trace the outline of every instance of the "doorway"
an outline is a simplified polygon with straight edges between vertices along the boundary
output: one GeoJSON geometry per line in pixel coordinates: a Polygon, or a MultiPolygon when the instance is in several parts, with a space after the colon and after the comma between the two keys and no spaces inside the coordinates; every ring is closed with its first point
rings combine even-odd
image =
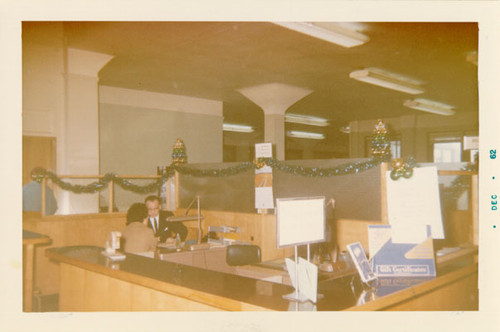
{"type": "Polygon", "coordinates": [[[23,177],[22,182],[23,186],[31,181],[31,171],[36,167],[41,167],[54,172],[56,171],[56,137],[24,136],[23,136],[22,148],[23,152],[23,160],[22,164],[23,166],[22,175],[23,177]]]}

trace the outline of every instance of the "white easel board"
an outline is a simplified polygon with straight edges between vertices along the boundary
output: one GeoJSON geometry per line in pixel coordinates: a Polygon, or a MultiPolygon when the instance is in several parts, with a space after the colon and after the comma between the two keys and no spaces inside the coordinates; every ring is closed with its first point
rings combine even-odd
{"type": "Polygon", "coordinates": [[[307,198],[282,198],[276,200],[277,228],[277,247],[279,248],[310,243],[322,242],[326,240],[325,223],[325,197],[309,197],[307,198]]]}

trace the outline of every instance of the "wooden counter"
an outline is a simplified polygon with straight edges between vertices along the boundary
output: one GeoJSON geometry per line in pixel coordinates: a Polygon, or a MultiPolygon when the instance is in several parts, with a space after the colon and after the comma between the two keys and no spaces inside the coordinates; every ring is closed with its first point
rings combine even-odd
{"type": "Polygon", "coordinates": [[[34,273],[34,269],[35,245],[49,244],[51,242],[50,238],[44,235],[32,232],[25,230],[23,230],[23,290],[23,310],[30,313],[33,309],[33,293],[34,273]]]}
{"type": "MultiPolygon", "coordinates": [[[[75,246],[48,249],[45,254],[51,259],[60,263],[61,282],[60,295],[60,311],[211,311],[215,310],[238,311],[268,310],[277,311],[297,310],[295,304],[283,299],[283,295],[293,292],[291,286],[231,274],[207,270],[152,258],[129,254],[123,262],[111,262],[101,254],[103,248],[92,246],[75,246]]],[[[443,268],[438,268],[438,276],[434,278],[380,278],[376,287],[369,291],[364,291],[358,277],[348,276],[331,280],[321,281],[318,286],[318,293],[325,295],[316,305],[307,305],[307,310],[329,311],[344,310],[478,310],[477,283],[477,264],[467,259],[454,261],[443,268]]]]}

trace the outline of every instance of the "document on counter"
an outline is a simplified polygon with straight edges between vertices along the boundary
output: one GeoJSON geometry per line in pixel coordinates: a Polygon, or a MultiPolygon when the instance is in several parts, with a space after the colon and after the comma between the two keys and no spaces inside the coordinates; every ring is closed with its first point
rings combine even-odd
{"type": "Polygon", "coordinates": [[[420,243],[426,239],[426,225],[430,225],[433,239],[444,239],[444,232],[441,214],[437,168],[434,166],[431,167],[414,168],[412,177],[408,179],[402,177],[397,180],[391,180],[389,170],[386,177],[387,193],[388,222],[392,227],[392,241],[395,243],[420,243]]]}

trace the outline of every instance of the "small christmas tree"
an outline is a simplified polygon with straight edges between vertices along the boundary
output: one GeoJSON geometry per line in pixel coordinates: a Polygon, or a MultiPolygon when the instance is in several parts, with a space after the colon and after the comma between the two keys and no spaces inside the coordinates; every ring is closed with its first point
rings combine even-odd
{"type": "Polygon", "coordinates": [[[176,165],[187,163],[187,157],[186,150],[185,146],[183,142],[180,138],[177,138],[176,142],[173,147],[172,158],[172,162],[175,166],[176,165]]]}
{"type": "Polygon", "coordinates": [[[391,151],[390,150],[390,142],[385,125],[382,120],[378,120],[377,124],[375,127],[373,138],[371,142],[371,152],[373,156],[378,157],[383,157],[390,158],[391,151]]]}

